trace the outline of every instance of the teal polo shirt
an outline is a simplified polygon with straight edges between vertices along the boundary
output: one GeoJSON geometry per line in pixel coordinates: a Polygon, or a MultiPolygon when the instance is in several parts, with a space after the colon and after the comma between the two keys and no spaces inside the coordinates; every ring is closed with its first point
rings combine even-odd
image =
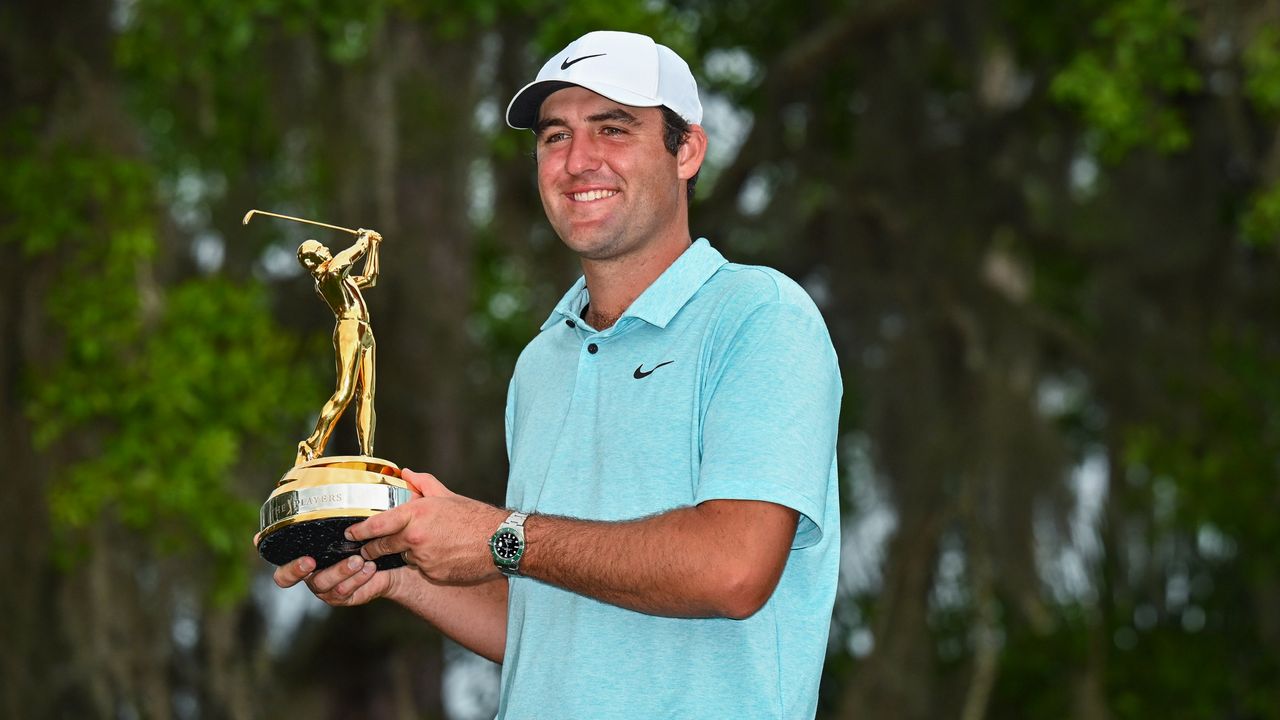
{"type": "Polygon", "coordinates": [[[784,505],[799,512],[798,527],[782,578],[764,607],[746,620],[667,618],[622,609],[527,577],[510,580],[507,642],[501,680],[500,718],[562,720],[584,718],[813,718],[837,583],[840,523],[835,451],[841,382],[834,350],[817,307],[797,284],[772,269],[728,263],[704,238],[695,242],[630,306],[613,327],[597,332],[581,318],[590,294],[582,278],[565,295],[518,360],[505,408],[510,468],[506,505],[522,511],[606,521],[634,519],[715,499],[762,500],[784,505]]]}

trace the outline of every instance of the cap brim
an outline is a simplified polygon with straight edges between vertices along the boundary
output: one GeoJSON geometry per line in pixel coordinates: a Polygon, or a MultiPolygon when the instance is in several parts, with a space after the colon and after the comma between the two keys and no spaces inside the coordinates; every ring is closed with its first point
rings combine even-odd
{"type": "Polygon", "coordinates": [[[629,90],[602,83],[583,84],[559,80],[545,80],[529,83],[514,96],[507,109],[506,118],[507,124],[514,129],[531,129],[536,124],[540,107],[547,97],[559,90],[569,87],[582,87],[621,104],[636,107],[655,107],[661,104],[658,100],[641,95],[629,90]]]}
{"type": "Polygon", "coordinates": [[[543,101],[551,94],[563,88],[573,86],[573,84],[565,81],[535,81],[525,86],[514,96],[507,109],[506,116],[507,125],[515,129],[531,129],[536,123],[538,111],[543,101]]]}

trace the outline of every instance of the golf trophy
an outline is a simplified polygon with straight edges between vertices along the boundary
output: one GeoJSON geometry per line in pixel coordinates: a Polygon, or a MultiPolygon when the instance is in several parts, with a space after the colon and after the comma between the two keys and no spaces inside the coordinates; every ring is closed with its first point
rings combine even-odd
{"type": "MultiPolygon", "coordinates": [[[[373,287],[378,277],[380,234],[368,229],[355,230],[260,210],[251,210],[242,218],[245,225],[257,214],[348,232],[357,238],[352,245],[335,254],[318,241],[308,239],[299,246],[296,256],[314,280],[315,291],[336,315],[333,343],[336,354],[337,381],[335,390],[321,410],[313,433],[299,443],[294,467],[285,473],[261,508],[259,531],[253,539],[261,557],[278,566],[304,556],[313,557],[319,570],[359,552],[363,543],[346,540],[344,529],[376,513],[405,503],[419,496],[401,477],[395,463],[372,456],[375,424],[375,343],[368,310],[360,290],[373,287]],[[338,420],[354,399],[359,456],[322,456],[338,420]],[[365,261],[360,275],[352,273],[361,258],[365,261]]],[[[377,568],[385,570],[405,565],[399,553],[376,559],[377,568]]]]}

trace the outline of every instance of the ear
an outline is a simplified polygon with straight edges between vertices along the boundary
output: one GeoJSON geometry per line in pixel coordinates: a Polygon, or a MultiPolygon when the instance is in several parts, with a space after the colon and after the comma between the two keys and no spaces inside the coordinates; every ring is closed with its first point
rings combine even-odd
{"type": "Polygon", "coordinates": [[[705,158],[708,139],[701,125],[690,125],[689,133],[683,144],[678,147],[676,156],[678,175],[679,180],[688,180],[698,173],[705,158]]]}

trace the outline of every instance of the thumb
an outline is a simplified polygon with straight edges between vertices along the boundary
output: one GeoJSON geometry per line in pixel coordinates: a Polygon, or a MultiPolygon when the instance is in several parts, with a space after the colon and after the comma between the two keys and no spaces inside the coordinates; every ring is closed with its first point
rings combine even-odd
{"type": "Polygon", "coordinates": [[[453,495],[433,474],[416,472],[404,467],[401,471],[400,477],[422,496],[427,497],[453,495]]]}

